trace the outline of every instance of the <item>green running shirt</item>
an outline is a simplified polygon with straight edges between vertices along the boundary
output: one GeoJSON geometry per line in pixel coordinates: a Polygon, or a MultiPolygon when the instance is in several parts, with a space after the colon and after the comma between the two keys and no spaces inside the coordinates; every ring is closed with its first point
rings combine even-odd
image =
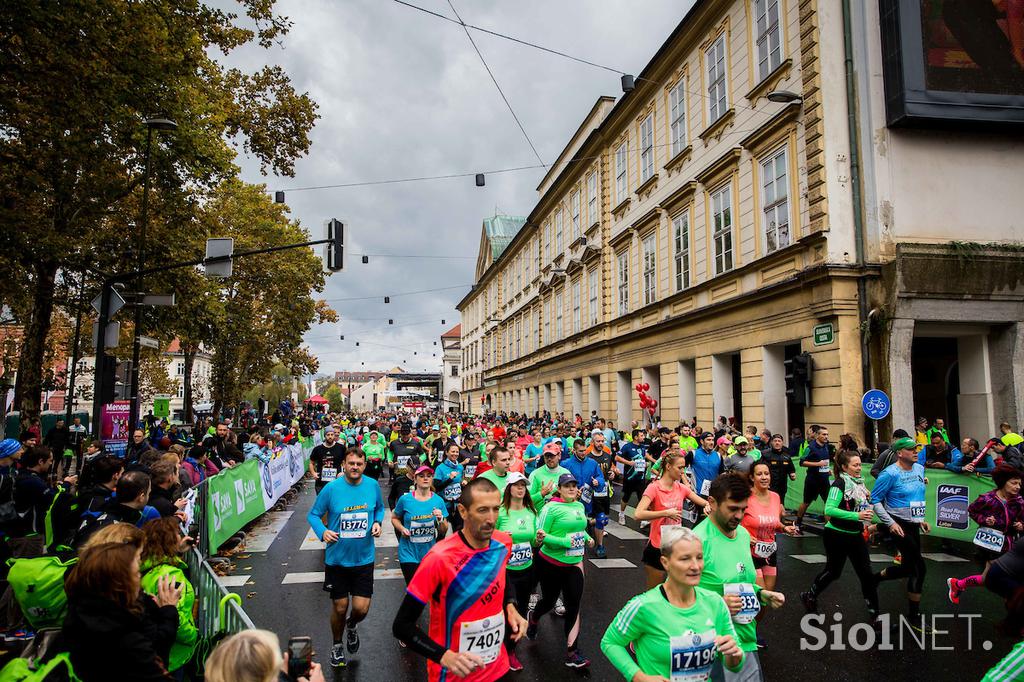
{"type": "Polygon", "coordinates": [[[531,567],[533,562],[533,547],[537,529],[537,516],[532,510],[525,508],[518,510],[507,510],[503,505],[499,510],[497,529],[511,535],[513,544],[507,568],[514,571],[525,570],[531,567]]]}
{"type": "Polygon", "coordinates": [[[537,524],[546,533],[540,550],[542,554],[558,562],[565,564],[579,564],[584,556],[588,536],[586,532],[587,520],[584,505],[579,502],[550,501],[541,511],[537,524]]]}
{"type": "MultiPolygon", "coordinates": [[[[730,538],[723,534],[710,518],[706,518],[693,529],[695,534],[702,540],[704,560],[704,568],[699,585],[722,596],[725,584],[746,584],[752,586],[754,593],[759,597],[762,588],[756,584],[756,574],[750,550],[752,541],[749,532],[741,526],[737,527],[735,537],[730,538]]],[[[756,620],[743,624],[733,621],[739,647],[746,652],[757,651],[756,620]]]]}

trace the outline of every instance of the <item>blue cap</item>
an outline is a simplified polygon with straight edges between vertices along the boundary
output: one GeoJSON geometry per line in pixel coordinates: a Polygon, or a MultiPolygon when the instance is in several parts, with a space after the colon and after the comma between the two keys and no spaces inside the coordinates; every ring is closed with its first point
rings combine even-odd
{"type": "Polygon", "coordinates": [[[21,443],[17,440],[12,438],[7,438],[0,441],[0,458],[9,458],[19,451],[22,447],[21,443]]]}
{"type": "Polygon", "coordinates": [[[572,473],[566,473],[559,476],[558,485],[560,487],[569,483],[577,484],[577,480],[572,473]]]}

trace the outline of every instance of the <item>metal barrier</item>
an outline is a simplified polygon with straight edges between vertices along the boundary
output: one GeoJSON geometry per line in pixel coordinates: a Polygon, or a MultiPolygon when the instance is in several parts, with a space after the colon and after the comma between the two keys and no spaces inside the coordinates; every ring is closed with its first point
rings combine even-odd
{"type": "Polygon", "coordinates": [[[222,632],[230,635],[255,626],[242,607],[242,601],[239,595],[230,592],[222,586],[209,564],[193,549],[188,552],[186,559],[195,591],[197,604],[196,625],[201,637],[208,638],[222,632]]]}

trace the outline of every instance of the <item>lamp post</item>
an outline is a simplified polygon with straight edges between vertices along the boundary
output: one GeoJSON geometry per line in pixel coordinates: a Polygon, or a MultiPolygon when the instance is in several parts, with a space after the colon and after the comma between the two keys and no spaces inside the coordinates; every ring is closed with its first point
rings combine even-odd
{"type": "MultiPolygon", "coordinates": [[[[70,427],[72,420],[73,407],[75,391],[77,368],[79,356],[82,317],[84,302],[85,280],[84,273],[80,283],[75,328],[69,379],[67,388],[65,412],[65,424],[70,427]]],[[[100,338],[98,345],[102,345],[104,341],[100,338]]]]}
{"type": "MultiPolygon", "coordinates": [[[[149,118],[144,121],[147,128],[147,134],[143,182],[143,193],[141,210],[140,231],[137,249],[137,272],[141,272],[145,266],[145,251],[148,223],[148,208],[151,150],[153,131],[176,131],[177,125],[174,121],[164,118],[149,118]]],[[[138,423],[140,408],[139,382],[140,342],[140,331],[142,312],[141,301],[136,301],[134,311],[134,321],[130,387],[130,407],[129,426],[133,432],[136,428],[138,423]]],[[[135,278],[135,291],[141,291],[141,275],[135,278]]]]}
{"type": "Polygon", "coordinates": [[[14,387],[14,383],[5,370],[0,377],[0,436],[6,437],[5,428],[6,430],[7,402],[8,394],[14,387]]]}

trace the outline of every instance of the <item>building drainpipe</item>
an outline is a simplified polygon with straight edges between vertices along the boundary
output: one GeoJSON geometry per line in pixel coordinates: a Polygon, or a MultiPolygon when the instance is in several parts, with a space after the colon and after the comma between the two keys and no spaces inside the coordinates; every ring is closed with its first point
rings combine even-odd
{"type": "MultiPolygon", "coordinates": [[[[861,370],[863,387],[865,391],[873,387],[870,346],[868,341],[869,309],[866,286],[867,275],[864,271],[866,263],[863,197],[859,147],[859,130],[857,112],[857,100],[850,0],[842,0],[842,6],[847,105],[848,109],[848,133],[850,141],[850,179],[852,196],[856,262],[860,272],[857,279],[858,311],[861,351],[861,370]]],[[[872,420],[872,429],[865,428],[865,434],[871,434],[870,448],[877,444],[877,422],[872,420]]],[[[865,427],[868,420],[865,416],[865,427]]]]}

